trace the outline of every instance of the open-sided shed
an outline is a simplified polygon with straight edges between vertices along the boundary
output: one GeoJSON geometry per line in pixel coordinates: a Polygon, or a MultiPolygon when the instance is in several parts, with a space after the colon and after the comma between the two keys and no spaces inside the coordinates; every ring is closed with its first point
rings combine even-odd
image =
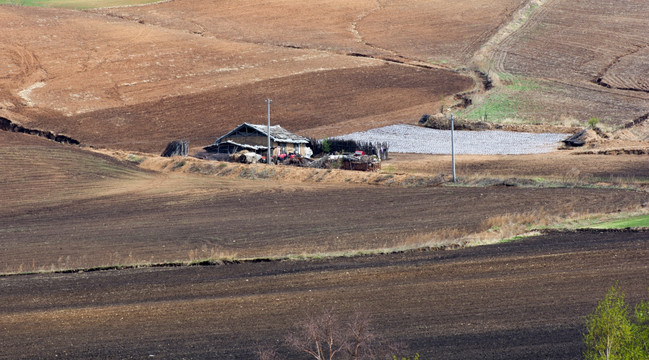
{"type": "MultiPolygon", "coordinates": [[[[211,145],[204,147],[207,152],[232,154],[244,150],[246,150],[265,155],[267,150],[268,132],[268,127],[265,125],[259,125],[244,123],[220,137],[211,145]]],[[[311,149],[307,146],[309,142],[307,138],[294,134],[290,132],[278,125],[270,126],[271,149],[272,155],[286,154],[293,153],[308,157],[312,154],[311,149]]]]}

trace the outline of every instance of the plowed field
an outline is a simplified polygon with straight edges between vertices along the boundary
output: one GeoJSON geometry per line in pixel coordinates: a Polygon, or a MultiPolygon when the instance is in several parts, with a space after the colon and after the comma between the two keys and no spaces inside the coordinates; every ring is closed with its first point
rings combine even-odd
{"type": "Polygon", "coordinates": [[[292,358],[303,358],[282,346],[285,337],[308,315],[330,308],[342,319],[359,308],[371,316],[375,334],[407,344],[411,354],[418,351],[424,359],[576,359],[581,357],[584,316],[591,312],[610,286],[619,280],[631,304],[647,298],[649,242],[647,232],[580,232],[552,234],[511,243],[452,251],[411,253],[302,262],[276,262],[181,268],[156,268],[84,273],[0,277],[0,328],[3,340],[0,358],[89,358],[232,359],[253,358],[256,347],[275,347],[292,358]]]}
{"type": "Polygon", "coordinates": [[[499,46],[494,67],[496,71],[535,78],[542,82],[541,86],[531,93],[519,95],[527,98],[533,106],[520,108],[520,117],[545,117],[586,119],[597,116],[611,125],[620,125],[649,113],[649,95],[645,89],[647,81],[646,58],[649,41],[645,35],[649,30],[649,22],[646,16],[649,6],[646,2],[630,1],[588,1],[550,0],[541,2],[521,29],[510,36],[499,46]]]}
{"type": "Polygon", "coordinates": [[[208,145],[225,132],[244,121],[265,122],[265,99],[273,98],[273,122],[305,135],[323,137],[404,121],[415,121],[423,113],[437,108],[443,99],[474,87],[474,81],[453,71],[428,69],[397,64],[387,65],[381,60],[346,54],[381,55],[356,38],[355,19],[376,7],[373,2],[331,2],[310,9],[295,1],[278,1],[260,5],[256,3],[174,1],[151,6],[91,11],[0,6],[0,26],[5,34],[0,57],[8,65],[0,70],[0,87],[4,93],[0,108],[6,117],[16,120],[14,113],[25,115],[19,119],[27,126],[63,133],[89,145],[159,153],[170,140],[183,137],[197,147],[208,145]],[[217,22],[212,15],[221,14],[217,22]]]}

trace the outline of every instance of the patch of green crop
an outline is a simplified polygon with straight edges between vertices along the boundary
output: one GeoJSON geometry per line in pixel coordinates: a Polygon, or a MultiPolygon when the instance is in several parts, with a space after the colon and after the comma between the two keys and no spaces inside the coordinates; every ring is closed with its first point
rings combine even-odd
{"type": "Polygon", "coordinates": [[[508,119],[519,119],[521,112],[528,112],[531,110],[540,110],[535,108],[533,100],[536,94],[546,90],[546,86],[534,79],[505,73],[500,73],[498,77],[502,86],[488,92],[486,97],[483,101],[468,109],[462,114],[466,119],[473,120],[484,120],[497,122],[508,119]]]}
{"type": "Polygon", "coordinates": [[[475,107],[464,115],[468,120],[482,120],[486,114],[488,120],[494,120],[494,121],[517,117],[517,113],[521,106],[521,101],[513,97],[503,93],[495,93],[489,95],[482,103],[475,107]]]}
{"type": "Polygon", "coordinates": [[[615,229],[634,228],[649,227],[649,215],[643,215],[608,222],[597,224],[590,226],[590,228],[599,229],[615,229]]]}
{"type": "Polygon", "coordinates": [[[504,89],[511,92],[523,92],[543,90],[544,86],[536,80],[530,78],[517,76],[509,74],[498,74],[499,77],[504,86],[504,89]]]}

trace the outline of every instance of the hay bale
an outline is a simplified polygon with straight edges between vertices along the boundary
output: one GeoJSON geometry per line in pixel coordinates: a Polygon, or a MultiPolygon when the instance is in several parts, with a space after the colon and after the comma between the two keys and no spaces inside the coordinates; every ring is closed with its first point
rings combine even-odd
{"type": "Polygon", "coordinates": [[[187,156],[188,152],[189,142],[184,140],[175,140],[170,142],[165,149],[161,155],[163,157],[183,156],[187,156]]]}

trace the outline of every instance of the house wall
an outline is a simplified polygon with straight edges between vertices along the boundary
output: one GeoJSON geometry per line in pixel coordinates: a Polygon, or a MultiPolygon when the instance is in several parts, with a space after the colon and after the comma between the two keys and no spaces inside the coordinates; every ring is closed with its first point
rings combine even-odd
{"type": "Polygon", "coordinates": [[[230,140],[234,142],[243,144],[254,145],[266,146],[268,141],[266,136],[232,136],[224,138],[220,141],[223,142],[230,140]]]}
{"type": "MultiPolygon", "coordinates": [[[[273,148],[272,153],[274,155],[279,155],[280,150],[285,152],[283,153],[297,153],[305,156],[305,151],[306,145],[304,144],[280,143],[273,141],[271,147],[273,148]]],[[[230,140],[231,141],[242,144],[265,146],[267,145],[268,138],[265,136],[230,136],[220,140],[223,142],[230,140]]]]}

